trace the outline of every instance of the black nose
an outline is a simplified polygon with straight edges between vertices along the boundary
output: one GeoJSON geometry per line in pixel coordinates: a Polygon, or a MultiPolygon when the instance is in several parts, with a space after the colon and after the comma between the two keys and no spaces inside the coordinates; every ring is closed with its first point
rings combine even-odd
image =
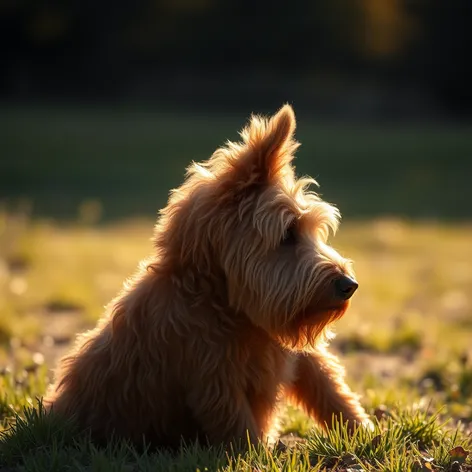
{"type": "Polygon", "coordinates": [[[335,283],[336,294],[340,299],[348,300],[354,293],[358,287],[358,283],[353,279],[347,276],[342,276],[337,279],[335,283]]]}

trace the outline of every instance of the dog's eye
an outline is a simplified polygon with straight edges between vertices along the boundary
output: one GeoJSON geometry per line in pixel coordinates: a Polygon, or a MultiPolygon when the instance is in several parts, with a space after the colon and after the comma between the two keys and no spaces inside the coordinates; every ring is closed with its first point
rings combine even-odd
{"type": "Polygon", "coordinates": [[[282,244],[287,246],[291,245],[295,245],[297,241],[296,227],[292,224],[285,232],[282,240],[282,244]]]}

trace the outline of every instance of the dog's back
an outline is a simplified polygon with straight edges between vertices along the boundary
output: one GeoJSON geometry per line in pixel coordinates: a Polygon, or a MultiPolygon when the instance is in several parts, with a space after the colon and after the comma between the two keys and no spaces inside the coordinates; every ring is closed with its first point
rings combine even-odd
{"type": "Polygon", "coordinates": [[[188,311],[189,301],[180,300],[183,295],[153,270],[143,270],[134,281],[109,307],[110,315],[102,319],[98,326],[80,337],[73,352],[62,360],[57,375],[58,382],[52,386],[43,403],[55,413],[75,418],[81,428],[90,430],[94,439],[101,442],[113,436],[131,440],[136,444],[145,440],[153,445],[174,448],[182,442],[208,438],[208,434],[193,414],[197,404],[224,402],[225,390],[243,390],[246,394],[259,431],[268,430],[280,387],[290,374],[288,360],[289,354],[283,350],[262,330],[243,318],[227,319],[221,317],[218,307],[194,306],[192,311],[188,311]],[[215,383],[225,384],[219,392],[214,389],[215,378],[221,379],[215,383]]]}

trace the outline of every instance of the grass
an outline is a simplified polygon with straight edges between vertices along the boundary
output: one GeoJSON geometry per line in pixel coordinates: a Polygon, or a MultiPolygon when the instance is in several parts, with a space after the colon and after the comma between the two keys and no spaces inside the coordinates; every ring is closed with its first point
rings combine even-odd
{"type": "Polygon", "coordinates": [[[0,471],[135,471],[155,470],[288,471],[345,470],[469,470],[470,460],[466,452],[471,449],[472,401],[471,324],[472,226],[465,224],[416,223],[389,219],[344,223],[333,244],[343,253],[354,259],[357,275],[361,285],[348,314],[337,325],[338,336],[332,346],[346,364],[349,382],[362,396],[363,403],[376,422],[374,431],[360,431],[350,438],[340,425],[330,433],[323,433],[300,411],[287,406],[282,408],[281,427],[283,441],[296,444],[283,451],[261,446],[242,456],[235,456],[219,450],[203,450],[191,445],[176,457],[160,453],[139,453],[126,444],[112,444],[103,449],[96,448],[70,424],[61,423],[43,414],[38,403],[51,377],[50,369],[65,350],[76,332],[90,326],[100,315],[102,308],[119,289],[124,278],[133,272],[137,262],[151,250],[152,220],[129,220],[101,226],[30,219],[24,216],[2,213],[0,220],[0,420],[3,431],[0,441],[0,471]]]}
{"type": "Polygon", "coordinates": [[[233,140],[247,116],[175,115],[126,109],[4,108],[0,109],[0,198],[6,209],[0,208],[0,472],[39,471],[267,471],[379,470],[384,471],[471,471],[472,387],[472,264],[472,226],[466,221],[470,216],[472,153],[471,127],[348,125],[320,123],[301,116],[297,136],[302,143],[296,162],[299,173],[307,173],[319,179],[324,198],[337,203],[347,218],[333,244],[354,262],[360,286],[348,314],[337,324],[338,335],[332,346],[346,365],[349,384],[362,395],[362,402],[375,422],[375,429],[348,436],[341,425],[324,434],[299,410],[282,404],[281,419],[282,441],[291,447],[275,449],[261,445],[240,456],[221,450],[207,450],[189,445],[176,456],[137,451],[123,442],[98,449],[72,425],[43,414],[40,400],[51,377],[51,369],[79,331],[91,327],[126,278],[151,248],[152,219],[124,218],[136,214],[151,215],[164,204],[168,189],[178,184],[188,161],[203,159],[228,138],[233,140]],[[455,218],[464,223],[443,223],[393,218],[371,218],[377,214],[455,218]],[[349,219],[352,215],[368,217],[365,221],[349,219]]]}
{"type": "Polygon", "coordinates": [[[262,445],[250,447],[248,452],[242,455],[219,448],[207,449],[194,445],[186,446],[175,456],[164,452],[138,451],[125,442],[111,442],[106,447],[98,448],[91,444],[87,436],[76,429],[72,422],[66,422],[43,412],[40,402],[36,408],[26,408],[22,415],[17,415],[14,423],[0,437],[0,459],[6,470],[51,471],[73,470],[78,471],[223,471],[285,471],[362,470],[402,471],[419,470],[458,470],[456,464],[469,471],[468,452],[470,441],[459,428],[451,431],[439,424],[436,416],[419,411],[404,411],[397,417],[375,420],[374,430],[359,429],[351,436],[342,424],[336,423],[331,431],[325,433],[317,429],[312,429],[306,439],[289,448],[275,448],[262,445]]]}
{"type": "MultiPolygon", "coordinates": [[[[33,212],[37,215],[85,219],[112,218],[138,213],[150,215],[164,204],[169,189],[180,182],[183,169],[192,160],[204,160],[227,139],[238,139],[237,132],[245,123],[252,110],[236,115],[217,115],[209,113],[166,113],[133,109],[129,107],[4,107],[0,107],[0,138],[2,158],[0,162],[0,198],[25,198],[29,203],[34,202],[33,212]]],[[[472,136],[470,125],[459,127],[440,125],[339,124],[315,121],[310,115],[300,114],[296,137],[302,143],[296,162],[298,170],[319,179],[326,199],[337,203],[347,216],[389,214],[451,218],[469,218],[472,193],[469,178],[472,171],[472,136]]]]}

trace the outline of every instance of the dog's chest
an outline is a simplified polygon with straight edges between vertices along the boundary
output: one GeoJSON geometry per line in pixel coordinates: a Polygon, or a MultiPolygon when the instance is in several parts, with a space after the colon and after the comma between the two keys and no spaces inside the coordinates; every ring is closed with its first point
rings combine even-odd
{"type": "Polygon", "coordinates": [[[267,432],[271,427],[273,413],[283,390],[283,386],[290,382],[293,370],[292,356],[274,343],[267,343],[259,342],[256,349],[252,349],[245,364],[245,393],[248,404],[252,412],[255,421],[261,431],[267,432]]]}
{"type": "Polygon", "coordinates": [[[246,340],[247,355],[245,357],[245,363],[244,368],[246,375],[246,380],[249,391],[262,393],[265,390],[276,390],[285,384],[290,382],[293,376],[294,364],[292,355],[281,347],[274,341],[269,338],[261,337],[256,337],[252,340],[249,336],[246,340]]]}

